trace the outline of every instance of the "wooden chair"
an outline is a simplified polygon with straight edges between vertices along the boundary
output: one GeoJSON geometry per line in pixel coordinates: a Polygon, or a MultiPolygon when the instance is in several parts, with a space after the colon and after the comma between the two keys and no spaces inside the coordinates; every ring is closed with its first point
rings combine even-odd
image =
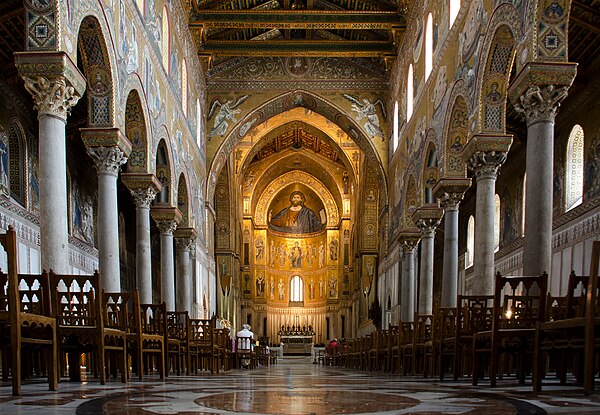
{"type": "Polygon", "coordinates": [[[215,341],[214,331],[216,327],[216,319],[190,319],[188,321],[189,344],[188,359],[188,364],[192,373],[196,373],[198,370],[207,369],[212,373],[219,372],[220,360],[220,356],[218,346],[215,341]]]}
{"type": "Polygon", "coordinates": [[[161,381],[165,378],[166,374],[165,365],[167,353],[167,344],[168,340],[166,303],[139,304],[139,296],[137,290],[135,290],[135,300],[138,305],[135,309],[137,315],[134,315],[136,330],[128,335],[128,339],[133,341],[134,353],[137,358],[138,366],[138,376],[141,381],[144,374],[148,374],[152,366],[153,356],[161,381]]]}
{"type": "Polygon", "coordinates": [[[407,350],[412,347],[412,341],[414,333],[414,322],[403,322],[400,324],[399,339],[399,346],[400,354],[399,359],[398,374],[402,370],[403,375],[407,375],[408,369],[412,366],[408,363],[412,363],[412,356],[409,357],[407,354],[407,350]]]}
{"type": "Polygon", "coordinates": [[[429,341],[425,342],[424,349],[424,377],[435,374],[438,370],[441,372],[440,367],[442,364],[442,342],[446,346],[451,343],[453,344],[456,328],[456,316],[457,312],[455,307],[434,307],[433,322],[431,332],[431,337],[429,341]]]}
{"type": "MultiPolygon", "coordinates": [[[[219,358],[223,370],[227,371],[234,367],[233,359],[234,359],[232,348],[232,343],[229,329],[225,328],[218,328],[214,330],[216,338],[216,343],[218,348],[219,358]]],[[[268,349],[265,348],[265,352],[267,361],[265,366],[268,366],[268,362],[269,358],[268,354],[268,349]]],[[[257,359],[259,359],[259,363],[264,364],[260,360],[257,355],[257,359]]]]}
{"type": "Polygon", "coordinates": [[[178,376],[185,368],[185,373],[189,375],[189,368],[187,364],[188,360],[188,345],[189,341],[188,328],[188,322],[189,316],[187,311],[173,311],[167,313],[167,341],[165,361],[165,366],[166,370],[165,375],[167,376],[171,369],[175,370],[178,376]]]}
{"type": "MultiPolygon", "coordinates": [[[[502,276],[498,273],[495,279],[493,314],[491,330],[475,333],[473,337],[473,366],[472,381],[475,386],[482,376],[482,362],[486,357],[489,362],[489,371],[490,383],[492,387],[496,385],[500,355],[506,358],[509,354],[516,357],[516,366],[517,376],[520,384],[524,383],[529,360],[533,355],[533,346],[536,323],[544,321],[546,314],[546,303],[548,277],[546,273],[539,276],[502,276]]],[[[508,364],[503,368],[508,371],[508,364]]]]}
{"type": "Polygon", "coordinates": [[[56,320],[50,314],[50,291],[47,274],[35,275],[17,274],[18,261],[15,229],[10,224],[6,234],[0,235],[0,242],[3,246],[7,254],[8,264],[7,274],[0,272],[0,339],[3,349],[3,379],[7,381],[9,360],[12,374],[12,394],[18,397],[21,393],[22,360],[34,350],[42,350],[46,356],[45,362],[47,366],[49,389],[55,391],[58,385],[57,371],[58,359],[56,346],[57,342],[56,320]]]}
{"type": "MultiPolygon", "coordinates": [[[[457,300],[457,311],[456,332],[454,340],[454,379],[455,381],[464,375],[472,375],[472,363],[473,335],[476,333],[491,330],[493,314],[493,295],[458,295],[457,300]]],[[[443,372],[439,375],[443,376],[443,372]]]]}
{"type": "MultiPolygon", "coordinates": [[[[110,321],[106,326],[103,316],[110,305],[103,303],[99,287],[99,281],[100,277],[97,271],[92,275],[61,275],[50,271],[49,276],[53,302],[53,311],[56,316],[59,353],[63,356],[67,355],[69,364],[69,375],[72,380],[81,380],[80,367],[81,355],[90,352],[94,357],[95,369],[99,375],[101,384],[106,384],[107,356],[112,360],[124,362],[126,358],[127,334],[121,327],[126,323],[110,321]]],[[[122,381],[127,382],[127,370],[122,370],[122,381]]],[[[61,357],[61,363],[65,362],[61,357]]]]}
{"type": "Polygon", "coordinates": [[[600,240],[593,243],[589,276],[576,276],[573,271],[570,275],[567,294],[567,310],[565,319],[557,319],[552,321],[538,322],[536,326],[533,365],[533,388],[536,393],[540,392],[542,388],[542,379],[544,375],[544,355],[558,351],[561,365],[558,370],[561,383],[566,383],[566,364],[570,357],[577,357],[579,364],[572,365],[574,373],[583,383],[584,392],[587,396],[592,393],[594,388],[594,376],[597,371],[595,363],[595,357],[600,349],[600,329],[599,280],[598,271],[600,252],[600,240]],[[582,291],[577,295],[578,286],[582,291]]]}
{"type": "Polygon", "coordinates": [[[236,367],[239,369],[243,367],[253,369],[255,360],[253,356],[254,352],[253,346],[254,344],[254,339],[251,337],[244,337],[238,336],[236,339],[236,367]]]}
{"type": "Polygon", "coordinates": [[[399,352],[399,337],[400,333],[399,326],[390,325],[388,329],[388,336],[386,360],[386,371],[393,373],[398,366],[399,352]]]}
{"type": "Polygon", "coordinates": [[[406,346],[405,351],[408,355],[404,357],[407,361],[411,357],[411,374],[424,373],[425,369],[425,345],[431,338],[432,333],[433,317],[431,314],[425,315],[420,315],[415,313],[415,320],[414,331],[411,344],[406,346]]]}

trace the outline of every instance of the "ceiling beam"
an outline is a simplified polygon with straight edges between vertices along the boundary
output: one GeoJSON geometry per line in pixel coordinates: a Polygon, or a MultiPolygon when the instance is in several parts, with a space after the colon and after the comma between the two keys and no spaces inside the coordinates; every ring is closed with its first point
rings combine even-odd
{"type": "Polygon", "coordinates": [[[280,40],[266,41],[241,41],[213,40],[209,39],[198,51],[200,55],[235,56],[318,56],[341,57],[387,57],[397,55],[393,45],[386,41],[347,41],[343,42],[335,41],[284,41],[280,40]]]}
{"type": "Polygon", "coordinates": [[[204,10],[190,17],[189,28],[216,29],[232,28],[245,29],[253,28],[272,29],[325,29],[386,30],[406,28],[406,21],[399,13],[390,11],[353,11],[309,10],[204,10]]]}

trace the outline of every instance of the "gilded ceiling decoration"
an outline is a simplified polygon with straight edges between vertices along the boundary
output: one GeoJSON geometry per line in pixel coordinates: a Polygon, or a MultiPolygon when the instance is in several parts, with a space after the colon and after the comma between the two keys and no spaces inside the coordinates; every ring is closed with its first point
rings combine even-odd
{"type": "Polygon", "coordinates": [[[406,13],[409,1],[372,0],[359,2],[348,0],[273,0],[217,1],[188,0],[189,26],[195,40],[199,55],[209,61],[209,67],[235,57],[319,57],[361,59],[368,58],[380,59],[385,67],[396,58],[397,47],[406,28],[406,13]]]}

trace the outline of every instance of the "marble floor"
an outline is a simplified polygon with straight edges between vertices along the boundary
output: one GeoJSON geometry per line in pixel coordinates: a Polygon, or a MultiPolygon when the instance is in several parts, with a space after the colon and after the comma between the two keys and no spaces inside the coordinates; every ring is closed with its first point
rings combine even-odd
{"type": "Polygon", "coordinates": [[[500,415],[523,414],[600,414],[600,392],[585,398],[580,388],[571,387],[547,386],[543,394],[536,397],[531,394],[531,386],[518,387],[514,382],[503,381],[494,391],[484,386],[472,387],[467,380],[459,382],[426,380],[418,377],[401,377],[385,374],[361,372],[315,365],[307,358],[288,358],[279,361],[277,365],[250,370],[232,371],[217,375],[193,376],[170,376],[166,382],[159,381],[158,377],[147,376],[143,382],[133,381],[125,385],[113,380],[102,387],[96,380],[85,383],[61,382],[57,392],[49,392],[45,383],[24,384],[21,398],[12,397],[9,385],[0,386],[0,414],[47,415],[77,414],[82,415],[102,414],[121,415],[181,414],[283,414],[287,415],[382,414],[417,414],[424,415],[439,414],[500,415]]]}

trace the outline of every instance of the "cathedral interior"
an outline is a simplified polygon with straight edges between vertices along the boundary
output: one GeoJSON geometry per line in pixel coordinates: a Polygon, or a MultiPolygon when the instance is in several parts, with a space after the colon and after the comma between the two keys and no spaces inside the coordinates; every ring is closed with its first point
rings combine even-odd
{"type": "MultiPolygon", "coordinates": [[[[593,247],[600,238],[600,21],[600,0],[3,0],[0,11],[0,228],[16,230],[15,252],[1,250],[0,269],[10,273],[13,255],[19,274],[73,276],[99,274],[97,292],[135,292],[141,304],[164,304],[166,312],[184,312],[191,319],[213,322],[232,337],[249,324],[255,340],[292,358],[307,355],[317,363],[316,349],[337,342],[374,338],[406,323],[417,327],[426,315],[434,329],[441,309],[460,310],[467,296],[495,296],[500,276],[541,276],[549,310],[573,292],[571,275],[589,275],[591,298],[597,298],[593,247]]],[[[266,396],[264,406],[223,405],[185,377],[182,388],[205,396],[199,405],[208,413],[358,413],[367,412],[412,413],[399,376],[388,378],[350,370],[345,378],[350,392],[371,381],[370,395],[345,404],[323,371],[315,375],[333,394],[326,396],[338,410],[307,406],[285,410],[290,394],[266,396]],[[378,395],[388,384],[391,392],[385,410],[378,395]]],[[[546,413],[558,412],[557,393],[529,408],[506,399],[515,389],[505,388],[501,399],[461,409],[435,408],[435,399],[421,399],[422,413],[546,413]]],[[[54,401],[51,413],[68,413],[68,402],[81,404],[76,413],[125,413],[146,414],[143,405],[124,412],[121,398],[108,402],[109,392],[93,388],[94,403],[64,396],[54,401]]],[[[237,403],[249,399],[256,382],[251,371],[221,379],[203,374],[204,387],[214,379],[237,403]]],[[[45,384],[32,382],[29,401],[1,400],[0,409],[32,414],[43,403],[31,398],[35,393],[48,400],[45,384]]],[[[8,369],[12,333],[2,314],[2,396],[10,397],[8,369]]],[[[599,377],[600,323],[591,324],[593,380],[599,377]]],[[[300,396],[311,395],[311,369],[294,362],[300,396]]],[[[155,404],[154,413],[197,413],[192,399],[176,408],[155,404]]],[[[582,413],[599,411],[597,391],[591,399],[575,401],[582,413]]],[[[282,363],[267,376],[272,389],[286,375],[282,363]]],[[[7,278],[2,278],[1,312],[9,311],[7,278]]],[[[461,398],[450,385],[438,384],[448,400],[461,398]]],[[[61,382],[57,390],[74,394],[82,390],[61,382]]],[[[415,388],[428,388],[422,378],[415,388]]]]}

